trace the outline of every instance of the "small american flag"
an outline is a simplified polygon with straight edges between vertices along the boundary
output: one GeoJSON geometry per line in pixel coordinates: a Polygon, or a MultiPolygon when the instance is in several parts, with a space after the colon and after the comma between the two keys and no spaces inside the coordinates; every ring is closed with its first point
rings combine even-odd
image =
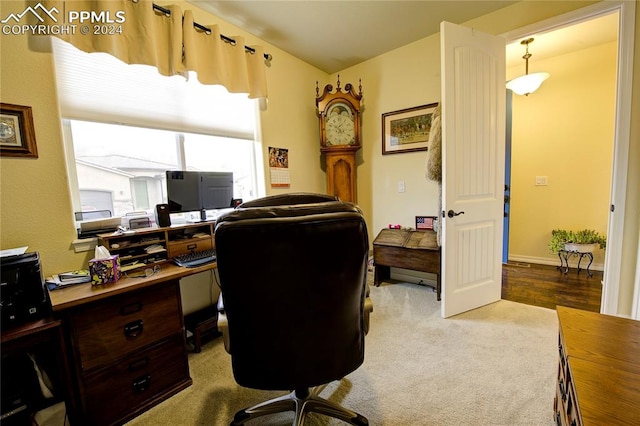
{"type": "Polygon", "coordinates": [[[416,216],[416,229],[421,230],[433,230],[433,222],[435,218],[434,217],[426,216],[416,216]]]}

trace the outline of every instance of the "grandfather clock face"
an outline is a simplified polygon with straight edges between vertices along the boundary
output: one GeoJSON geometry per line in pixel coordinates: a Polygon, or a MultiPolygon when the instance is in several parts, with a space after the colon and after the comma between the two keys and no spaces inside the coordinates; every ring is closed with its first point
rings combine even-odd
{"type": "Polygon", "coordinates": [[[327,108],[327,116],[325,122],[325,134],[326,146],[352,146],[356,144],[356,127],[355,114],[350,105],[344,102],[336,101],[327,108]]]}
{"type": "Polygon", "coordinates": [[[316,100],[317,112],[320,124],[320,138],[321,152],[325,160],[327,181],[327,194],[335,195],[344,201],[356,202],[356,152],[361,148],[360,133],[360,102],[362,95],[360,86],[360,93],[356,94],[351,84],[346,84],[344,93],[340,87],[340,82],[338,77],[337,91],[333,92],[333,85],[326,85],[321,96],[316,86],[316,100]]]}

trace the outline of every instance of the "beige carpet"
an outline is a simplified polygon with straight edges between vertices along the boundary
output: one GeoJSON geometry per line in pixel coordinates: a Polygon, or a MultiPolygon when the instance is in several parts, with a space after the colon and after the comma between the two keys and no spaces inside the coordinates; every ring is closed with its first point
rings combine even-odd
{"type": "MultiPolygon", "coordinates": [[[[374,311],[371,318],[371,330],[366,339],[365,362],[359,369],[341,381],[330,384],[321,394],[359,412],[369,419],[370,425],[553,425],[553,401],[557,363],[557,319],[555,311],[507,301],[503,301],[445,320],[440,317],[440,306],[431,288],[405,283],[395,283],[371,289],[374,311]]],[[[225,352],[220,338],[206,344],[200,354],[190,354],[189,363],[194,385],[133,420],[128,425],[228,425],[237,410],[284,393],[256,391],[240,387],[233,381],[229,355],[225,352]]],[[[256,420],[248,425],[290,425],[292,416],[285,414],[256,420]]],[[[336,425],[344,423],[318,416],[310,423],[316,425],[336,425]]]]}

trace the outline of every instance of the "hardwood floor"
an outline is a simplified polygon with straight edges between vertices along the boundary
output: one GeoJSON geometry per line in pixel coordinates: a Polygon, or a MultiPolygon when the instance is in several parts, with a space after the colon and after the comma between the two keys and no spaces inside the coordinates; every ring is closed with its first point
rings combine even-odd
{"type": "Polygon", "coordinates": [[[603,271],[593,271],[593,276],[589,277],[584,269],[578,274],[576,269],[571,268],[567,274],[553,266],[532,264],[512,263],[503,265],[502,274],[502,299],[532,305],[555,309],[559,305],[590,311],[599,312],[601,299],[603,271]]]}

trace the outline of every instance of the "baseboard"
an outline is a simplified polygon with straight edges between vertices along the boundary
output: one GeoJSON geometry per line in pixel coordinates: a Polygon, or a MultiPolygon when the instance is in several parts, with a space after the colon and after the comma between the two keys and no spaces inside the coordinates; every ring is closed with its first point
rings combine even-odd
{"type": "MultiPolygon", "coordinates": [[[[554,259],[535,257],[529,256],[513,255],[509,254],[508,260],[513,262],[526,263],[539,264],[555,266],[560,266],[560,262],[559,258],[554,259]]],[[[590,268],[590,270],[603,271],[605,266],[602,264],[593,263],[590,268]]],[[[569,268],[577,268],[577,264],[578,258],[574,256],[569,259],[569,268]]],[[[588,264],[588,259],[583,259],[581,264],[581,268],[585,269],[588,264]]]]}
{"type": "MultiPolygon", "coordinates": [[[[435,286],[437,278],[436,275],[422,272],[399,268],[390,268],[391,274],[391,278],[395,280],[418,284],[425,284],[435,286]]],[[[523,264],[538,264],[554,266],[559,266],[560,264],[559,260],[529,256],[509,255],[508,261],[513,262],[517,262],[523,264]]],[[[590,270],[601,271],[605,270],[603,264],[592,263],[590,270]]],[[[573,257],[569,261],[569,268],[577,268],[577,258],[573,257]]],[[[588,261],[586,263],[584,258],[581,264],[581,268],[586,268],[588,261]]]]}

